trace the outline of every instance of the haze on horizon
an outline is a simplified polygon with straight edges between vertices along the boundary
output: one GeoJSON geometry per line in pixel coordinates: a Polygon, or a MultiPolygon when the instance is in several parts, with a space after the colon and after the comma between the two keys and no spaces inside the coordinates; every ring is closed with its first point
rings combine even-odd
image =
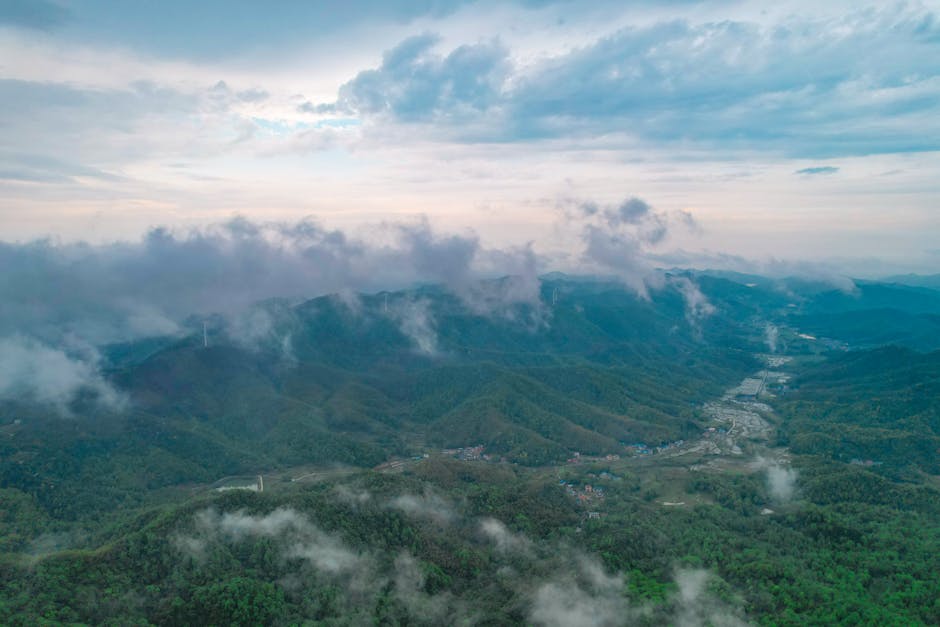
{"type": "Polygon", "coordinates": [[[599,269],[590,255],[589,229],[619,229],[596,219],[635,199],[647,204],[651,221],[593,251],[609,261],[621,243],[629,266],[638,250],[651,265],[712,266],[797,269],[819,263],[833,272],[858,276],[939,271],[940,176],[940,21],[937,3],[783,2],[772,7],[747,2],[605,2],[526,1],[279,3],[277,8],[250,3],[202,2],[124,3],[74,0],[7,0],[0,5],[0,240],[19,245],[44,237],[56,242],[136,242],[157,226],[181,239],[199,237],[235,217],[270,233],[311,218],[328,231],[383,246],[383,224],[445,244],[452,235],[489,251],[526,250],[558,267],[599,269]]]}

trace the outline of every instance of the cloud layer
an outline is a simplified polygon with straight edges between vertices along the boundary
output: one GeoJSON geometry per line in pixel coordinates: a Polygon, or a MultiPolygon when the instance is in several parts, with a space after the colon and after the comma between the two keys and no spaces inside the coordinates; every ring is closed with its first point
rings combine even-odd
{"type": "Polygon", "coordinates": [[[490,42],[467,45],[442,53],[431,50],[437,40],[429,34],[407,39],[385,54],[380,67],[362,72],[342,87],[336,106],[346,112],[363,116],[388,115],[400,121],[433,124],[450,135],[470,140],[515,141],[562,137],[572,140],[619,132],[624,138],[656,143],[693,142],[706,146],[772,149],[804,157],[937,150],[939,133],[921,134],[925,126],[938,130],[928,116],[936,111],[939,89],[938,21],[930,11],[915,5],[906,8],[862,9],[837,17],[788,17],[771,24],[735,19],[696,23],[678,19],[622,28],[590,43],[526,65],[514,65],[509,48],[490,42]],[[486,115],[486,124],[473,124],[486,115]]]}
{"type": "MultiPolygon", "coordinates": [[[[208,225],[237,213],[268,221],[325,212],[344,225],[376,220],[376,213],[403,215],[433,214],[454,229],[470,225],[524,246],[523,224],[550,229],[545,199],[575,193],[613,203],[625,187],[656,199],[669,212],[695,206],[713,250],[745,254],[860,256],[869,255],[932,272],[929,233],[936,231],[937,161],[940,157],[940,60],[937,9],[928,3],[791,3],[759,8],[743,2],[596,2],[587,7],[561,1],[359,2],[327,9],[320,3],[287,2],[276,12],[247,4],[201,3],[198,10],[175,0],[159,5],[102,6],[91,2],[7,2],[0,10],[0,56],[18,59],[0,68],[0,119],[11,120],[0,132],[0,216],[5,238],[56,236],[101,240],[137,236],[156,223],[208,225]],[[894,205],[900,218],[884,225],[884,203],[894,205]]],[[[595,233],[594,253],[606,255],[603,233],[595,233]]]]}
{"type": "MultiPolygon", "coordinates": [[[[649,254],[676,227],[694,225],[689,214],[660,212],[636,197],[615,206],[573,200],[561,205],[559,225],[581,240],[582,252],[568,259],[538,252],[535,244],[488,249],[474,232],[443,234],[434,230],[426,219],[407,222],[387,222],[352,233],[323,227],[314,222],[254,222],[240,218],[205,228],[185,230],[153,229],[139,240],[97,245],[40,240],[17,244],[0,242],[0,296],[6,304],[0,311],[0,338],[20,357],[4,359],[8,382],[0,390],[0,399],[25,394],[61,407],[81,389],[92,390],[102,402],[117,408],[116,397],[97,374],[97,346],[143,338],[190,333],[210,316],[221,315],[231,340],[246,349],[275,348],[289,360],[292,356],[290,304],[332,293],[356,316],[362,308],[357,293],[404,289],[423,284],[436,284],[454,295],[469,314],[499,318],[534,331],[549,323],[550,310],[542,301],[540,272],[556,270],[613,275],[645,299],[650,288],[664,287],[664,277],[653,269],[649,254]]],[[[382,313],[395,321],[419,354],[438,355],[437,324],[427,298],[411,292],[386,294],[382,313]]],[[[689,278],[671,280],[686,299],[692,326],[713,310],[689,278]]]]}

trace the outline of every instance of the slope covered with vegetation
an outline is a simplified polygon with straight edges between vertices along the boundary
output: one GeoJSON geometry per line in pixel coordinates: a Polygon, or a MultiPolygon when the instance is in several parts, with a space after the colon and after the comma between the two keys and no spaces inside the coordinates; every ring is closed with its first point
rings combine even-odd
{"type": "Polygon", "coordinates": [[[643,300],[610,283],[553,277],[543,284],[543,308],[475,313],[456,297],[432,288],[347,302],[330,296],[293,306],[265,303],[260,331],[218,320],[209,323],[208,348],[198,335],[109,347],[110,379],[131,400],[123,411],[104,410],[90,398],[73,403],[69,417],[30,403],[6,403],[0,431],[0,624],[552,624],[819,624],[927,625],[940,623],[940,486],[938,461],[940,354],[895,347],[845,352],[798,336],[811,316],[847,308],[848,299],[817,287],[703,275],[697,282],[714,309],[708,316],[693,317],[679,292],[668,287],[643,300]],[[705,406],[765,366],[754,354],[770,348],[766,330],[774,325],[791,344],[790,380],[756,402],[725,398],[723,407],[747,411],[765,401],[771,440],[740,438],[738,450],[722,456],[705,446],[726,429],[705,406]],[[231,478],[243,484],[259,473],[265,476],[265,491],[211,489],[231,478]],[[460,461],[444,450],[477,445],[488,455],[460,461]],[[400,310],[434,323],[408,327],[400,310]]]}

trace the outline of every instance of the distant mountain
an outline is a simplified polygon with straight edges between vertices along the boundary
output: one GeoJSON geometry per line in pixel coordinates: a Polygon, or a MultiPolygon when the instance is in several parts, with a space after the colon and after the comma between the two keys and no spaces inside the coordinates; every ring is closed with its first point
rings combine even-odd
{"type": "Polygon", "coordinates": [[[924,275],[910,274],[904,275],[896,275],[883,278],[881,282],[889,283],[940,290],[940,274],[924,275]]]}
{"type": "Polygon", "coordinates": [[[2,414],[20,417],[10,437],[0,439],[0,478],[2,485],[26,491],[56,517],[79,518],[99,508],[139,506],[144,491],[186,483],[207,483],[224,476],[299,465],[339,463],[370,467],[389,459],[441,448],[483,445],[489,454],[532,466],[562,460],[574,453],[599,454],[622,452],[624,442],[658,443],[682,438],[699,430],[698,406],[755,366],[750,353],[761,345],[746,333],[741,314],[753,315],[759,307],[730,299],[709,316],[693,316],[679,288],[669,283],[644,300],[616,283],[558,278],[542,282],[541,303],[520,303],[479,313],[451,293],[435,287],[347,299],[329,295],[292,306],[278,300],[261,304],[242,321],[210,320],[205,347],[201,322],[191,336],[176,341],[150,340],[106,348],[112,362],[109,379],[132,400],[128,410],[114,414],[93,404],[72,407],[75,415],[66,420],[42,407],[8,405],[2,414]],[[110,477],[105,489],[94,478],[110,477]]]}
{"type": "Polygon", "coordinates": [[[895,344],[923,351],[939,347],[940,293],[920,288],[861,281],[851,294],[813,282],[759,280],[746,276],[672,272],[644,298],[607,279],[546,275],[535,298],[505,302],[497,298],[513,288],[510,278],[492,282],[472,301],[433,285],[395,293],[321,297],[295,305],[275,300],[262,303],[239,319],[209,318],[205,347],[202,319],[190,321],[192,333],[184,338],[155,338],[103,348],[109,380],[132,400],[127,410],[115,413],[88,401],[73,403],[71,419],[47,407],[8,402],[0,408],[6,437],[0,439],[0,482],[28,493],[56,517],[80,517],[107,507],[140,505],[146,491],[190,483],[208,483],[225,476],[307,464],[344,464],[372,467],[396,456],[412,456],[434,449],[481,445],[494,457],[532,466],[561,460],[575,452],[601,454],[621,452],[624,442],[664,443],[697,433],[703,423],[699,407],[758,365],[752,354],[768,350],[766,328],[777,324],[791,351],[825,353],[840,342],[852,349],[895,344]],[[95,482],[101,476],[111,477],[106,488],[95,482]]]}
{"type": "Polygon", "coordinates": [[[71,416],[22,400],[0,403],[0,624],[530,624],[536,613],[572,623],[595,622],[597,606],[614,622],[635,617],[641,625],[736,622],[803,624],[938,624],[940,428],[940,352],[925,353],[936,316],[923,289],[861,282],[850,294],[821,283],[671,272],[644,299],[609,280],[552,275],[522,300],[494,298],[516,287],[509,278],[460,296],[433,285],[389,294],[326,296],[298,304],[269,300],[238,316],[190,319],[186,337],[154,338],[101,348],[108,381],[131,400],[123,411],[100,407],[92,391],[71,404],[71,416]],[[742,447],[717,456],[702,405],[766,364],[759,354],[774,349],[794,359],[781,367],[793,378],[773,388],[773,414],[761,408],[773,440],[736,436],[742,447]],[[604,458],[635,442],[663,443],[686,438],[685,452],[604,458]],[[486,459],[457,460],[448,449],[482,444],[486,459]],[[262,473],[265,490],[251,489],[262,473]]]}
{"type": "Polygon", "coordinates": [[[897,345],[927,352],[940,349],[940,291],[916,286],[874,281],[855,281],[853,289],[838,288],[822,281],[790,278],[777,280],[726,272],[697,273],[696,279],[703,292],[729,315],[742,319],[762,319],[820,339],[836,340],[851,348],[872,348],[887,345],[897,345]]]}

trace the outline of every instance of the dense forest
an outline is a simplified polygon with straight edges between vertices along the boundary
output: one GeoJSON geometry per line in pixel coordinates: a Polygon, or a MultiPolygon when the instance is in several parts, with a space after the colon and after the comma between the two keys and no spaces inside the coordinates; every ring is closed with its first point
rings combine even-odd
{"type": "Polygon", "coordinates": [[[133,400],[121,411],[103,408],[90,393],[63,413],[33,402],[5,403],[0,426],[0,624],[67,624],[160,625],[429,624],[657,625],[940,624],[940,354],[925,346],[873,346],[837,335],[808,334],[802,324],[853,311],[876,311],[891,297],[909,315],[935,315],[936,298],[925,288],[878,284],[850,296],[817,284],[781,284],[717,273],[694,277],[716,310],[709,317],[691,318],[679,291],[666,289],[646,301],[609,282],[546,278],[542,290],[550,311],[520,310],[503,317],[466,312],[452,296],[430,287],[415,294],[435,314],[435,351],[425,352],[386,315],[385,295],[362,296],[358,313],[333,296],[294,306],[263,303],[267,332],[248,347],[221,319],[192,335],[108,347],[111,380],[133,400]],[[777,382],[752,395],[736,387],[743,378],[767,382],[770,369],[777,382]],[[768,429],[738,432],[742,419],[768,429]],[[735,435],[726,449],[714,442],[735,435]]]}

